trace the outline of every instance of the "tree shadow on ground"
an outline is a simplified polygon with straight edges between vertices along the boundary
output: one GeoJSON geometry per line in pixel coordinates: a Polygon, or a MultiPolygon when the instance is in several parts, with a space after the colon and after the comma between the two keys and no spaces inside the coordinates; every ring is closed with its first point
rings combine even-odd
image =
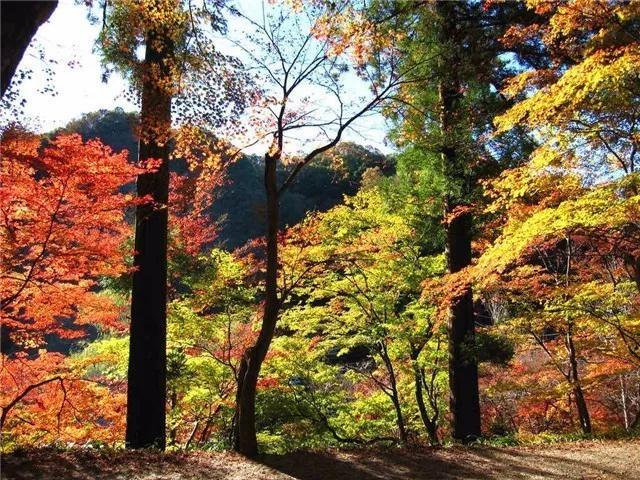
{"type": "Polygon", "coordinates": [[[265,465],[300,480],[355,479],[364,480],[437,479],[448,480],[471,479],[534,479],[598,478],[629,479],[622,471],[608,467],[606,457],[598,462],[580,458],[569,458],[565,455],[551,455],[538,451],[493,448],[484,446],[466,448],[462,447],[403,450],[395,449],[371,451],[364,450],[349,452],[298,452],[284,456],[265,456],[260,459],[265,465]]]}
{"type": "MultiPolygon", "coordinates": [[[[153,478],[178,478],[185,468],[185,456],[180,454],[169,454],[161,455],[151,451],[98,451],[90,449],[76,449],[65,451],[46,448],[30,450],[24,453],[19,451],[4,457],[2,463],[2,480],[45,480],[130,479],[138,479],[152,472],[153,478]]],[[[189,462],[189,478],[216,479],[226,478],[229,470],[223,466],[218,467],[214,465],[189,462]]]]}
{"type": "Polygon", "coordinates": [[[640,441],[611,441],[514,448],[495,448],[487,446],[401,449],[397,448],[307,452],[301,451],[285,455],[265,455],[255,461],[231,452],[161,452],[79,448],[63,449],[45,448],[17,451],[1,457],[2,480],[127,480],[284,480],[293,478],[299,480],[388,480],[537,479],[628,480],[640,478],[640,441]]]}

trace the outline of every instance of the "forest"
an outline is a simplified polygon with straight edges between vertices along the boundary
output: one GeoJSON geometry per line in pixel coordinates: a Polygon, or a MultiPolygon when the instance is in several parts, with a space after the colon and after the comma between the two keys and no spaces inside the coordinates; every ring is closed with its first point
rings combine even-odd
{"type": "Polygon", "coordinates": [[[2,94],[0,180],[0,422],[3,478],[231,478],[298,479],[633,478],[640,473],[640,0],[73,0],[2,2],[2,94]],[[81,40],[92,47],[86,59],[74,60],[55,43],[72,34],[78,17],[95,36],[81,40]],[[85,73],[92,103],[64,92],[64,75],[85,73]],[[55,119],[42,127],[31,117],[36,109],[55,119]],[[116,81],[120,104],[100,93],[116,81]],[[61,94],[70,111],[52,107],[61,94]],[[98,75],[87,71],[90,60],[99,65],[98,75]]]}

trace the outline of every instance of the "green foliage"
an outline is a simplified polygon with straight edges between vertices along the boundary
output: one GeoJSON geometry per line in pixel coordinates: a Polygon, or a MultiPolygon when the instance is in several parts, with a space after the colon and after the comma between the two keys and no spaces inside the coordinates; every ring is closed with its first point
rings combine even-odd
{"type": "Polygon", "coordinates": [[[128,336],[113,336],[109,337],[101,338],[90,343],[80,352],[73,356],[80,364],[86,365],[86,375],[89,377],[106,378],[112,380],[126,380],[128,364],[129,344],[128,336]]]}
{"type": "MultiPolygon", "coordinates": [[[[441,274],[444,270],[443,255],[423,255],[414,230],[401,211],[394,210],[392,201],[386,198],[380,187],[368,187],[328,212],[316,216],[301,227],[305,235],[317,239],[317,243],[299,245],[294,243],[283,251],[283,259],[291,258],[311,267],[311,273],[299,282],[297,293],[284,310],[281,323],[291,336],[307,341],[309,354],[339,368],[337,380],[348,393],[348,408],[334,406],[326,412],[325,426],[336,440],[362,442],[378,439],[393,439],[398,433],[396,429],[399,419],[392,403],[400,402],[405,428],[419,431],[424,428],[420,423],[413,397],[414,379],[411,357],[415,349],[418,356],[413,360],[430,375],[433,371],[434,402],[440,403],[439,393],[446,378],[442,369],[442,350],[438,349],[441,332],[435,328],[434,307],[421,299],[421,283],[424,278],[441,274]]],[[[330,387],[325,383],[324,392],[330,387]]]]}
{"type": "Polygon", "coordinates": [[[499,333],[482,329],[484,330],[477,331],[474,337],[474,344],[469,347],[468,354],[473,356],[478,363],[490,362],[494,364],[506,366],[513,358],[515,354],[515,348],[514,341],[510,338],[499,333]]]}

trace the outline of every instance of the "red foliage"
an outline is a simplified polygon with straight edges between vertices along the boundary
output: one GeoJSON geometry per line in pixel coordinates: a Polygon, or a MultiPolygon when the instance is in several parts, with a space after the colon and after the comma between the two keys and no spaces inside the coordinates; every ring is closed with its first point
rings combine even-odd
{"type": "MultiPolygon", "coordinates": [[[[0,274],[0,325],[13,341],[28,351],[44,344],[46,333],[65,338],[78,338],[86,335],[85,325],[90,324],[112,329],[125,328],[119,320],[119,309],[108,297],[97,294],[97,284],[101,276],[117,276],[127,271],[123,246],[131,233],[131,225],[125,221],[126,209],[134,205],[134,197],[124,192],[124,186],[132,182],[137,174],[154,167],[152,162],[141,169],[128,163],[126,150],[117,154],[97,140],[83,142],[79,135],[61,135],[43,147],[41,138],[19,130],[10,130],[3,134],[0,176],[0,263],[2,267],[0,274]]],[[[41,351],[36,357],[22,353],[2,358],[0,403],[5,432],[25,443],[45,443],[61,439],[74,442],[91,440],[115,442],[121,437],[124,426],[124,390],[99,380],[84,378],[63,355],[41,351]]]]}
{"type": "Polygon", "coordinates": [[[124,432],[125,392],[123,388],[109,388],[102,382],[97,380],[79,379],[67,363],[63,355],[54,353],[43,353],[34,359],[24,354],[19,354],[12,358],[3,356],[0,371],[0,382],[3,386],[0,396],[2,411],[3,432],[9,432],[24,444],[43,444],[62,439],[73,442],[100,441],[114,443],[120,440],[124,432]]]}
{"type": "Polygon", "coordinates": [[[79,135],[61,135],[44,148],[40,148],[41,138],[23,132],[11,131],[3,136],[0,181],[3,186],[0,192],[0,262],[3,268],[0,274],[1,326],[8,327],[14,340],[33,346],[41,343],[44,332],[66,337],[82,336],[82,331],[68,328],[64,320],[75,316],[76,324],[92,323],[112,327],[117,326],[117,311],[104,299],[98,298],[93,291],[100,276],[121,274],[126,270],[121,247],[132,229],[124,220],[125,209],[133,204],[132,196],[122,192],[122,187],[133,180],[140,170],[128,163],[126,150],[117,154],[97,140],[84,143],[79,135]]]}
{"type": "Polygon", "coordinates": [[[175,254],[176,250],[183,250],[189,255],[194,256],[201,252],[202,248],[213,241],[217,237],[216,225],[211,222],[208,210],[213,202],[212,187],[205,189],[200,185],[199,177],[192,175],[178,175],[172,172],[170,182],[171,182],[169,203],[170,225],[172,235],[169,255],[175,254]]]}

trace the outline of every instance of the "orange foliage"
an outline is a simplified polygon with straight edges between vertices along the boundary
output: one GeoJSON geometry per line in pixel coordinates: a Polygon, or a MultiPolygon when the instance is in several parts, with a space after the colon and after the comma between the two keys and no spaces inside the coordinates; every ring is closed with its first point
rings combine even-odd
{"type": "Polygon", "coordinates": [[[115,153],[98,141],[94,140],[84,143],[79,135],[61,135],[42,149],[40,138],[23,132],[11,131],[3,136],[0,202],[2,213],[0,220],[0,296],[2,300],[1,323],[16,341],[34,346],[42,343],[44,332],[67,337],[83,336],[80,330],[67,328],[64,319],[75,317],[78,324],[99,323],[107,327],[117,327],[117,311],[104,299],[99,299],[92,290],[100,276],[122,274],[127,269],[123,261],[122,243],[130,233],[130,227],[124,220],[124,210],[133,203],[132,196],[121,192],[123,185],[132,181],[139,170],[127,162],[127,152],[115,153]]]}
{"type": "MultiPolygon", "coordinates": [[[[151,168],[152,163],[140,169],[128,163],[126,150],[117,154],[97,140],[83,142],[79,135],[62,135],[43,146],[41,138],[16,129],[3,134],[0,179],[0,265],[1,325],[7,335],[26,352],[45,344],[45,334],[66,338],[83,338],[87,333],[85,326],[91,324],[110,329],[124,329],[119,319],[119,308],[107,297],[96,293],[97,284],[101,276],[116,276],[126,272],[123,245],[132,228],[125,220],[125,210],[134,204],[133,196],[123,192],[124,186],[132,182],[137,174],[151,168]]],[[[101,380],[84,378],[63,355],[41,351],[37,355],[24,353],[2,358],[0,406],[2,410],[3,433],[28,444],[47,443],[58,440],[73,442],[97,441],[114,442],[122,436],[124,425],[124,389],[101,380]]]]}
{"type": "Polygon", "coordinates": [[[121,439],[124,431],[125,401],[126,392],[124,386],[110,388],[100,379],[79,379],[63,355],[54,353],[43,353],[35,358],[30,358],[25,354],[19,354],[12,358],[3,355],[0,371],[0,382],[3,387],[0,394],[0,402],[2,409],[3,433],[9,433],[24,444],[47,444],[59,440],[76,443],[84,443],[88,441],[103,442],[113,444],[121,439]]]}

